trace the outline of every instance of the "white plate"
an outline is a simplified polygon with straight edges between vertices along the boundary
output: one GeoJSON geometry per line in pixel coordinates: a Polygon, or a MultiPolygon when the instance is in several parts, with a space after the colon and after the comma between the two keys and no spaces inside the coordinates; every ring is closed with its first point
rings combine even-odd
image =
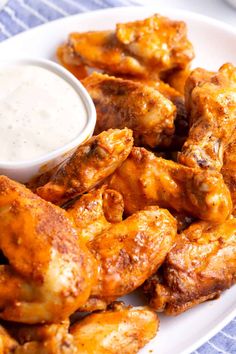
{"type": "MultiPolygon", "coordinates": [[[[138,7],[127,8],[129,7],[103,10],[77,15],[52,22],[16,36],[0,44],[0,58],[12,56],[33,56],[54,59],[54,54],[57,47],[67,36],[70,31],[81,31],[107,29],[113,28],[116,22],[122,22],[144,18],[156,12],[166,15],[174,19],[179,19],[183,20],[188,24],[189,32],[189,37],[195,46],[196,58],[192,66],[201,66],[213,70],[218,68],[222,63],[231,61],[236,65],[236,30],[225,24],[201,15],[180,10],[155,7],[144,8],[138,7]]],[[[234,287],[224,293],[220,299],[202,304],[175,318],[170,317],[160,316],[161,320],[160,330],[155,339],[140,352],[148,354],[152,349],[152,353],[167,354],[185,354],[190,353],[206,341],[216,333],[236,315],[236,287],[234,287]]],[[[143,304],[138,294],[126,297],[127,302],[134,304],[143,304]]]]}

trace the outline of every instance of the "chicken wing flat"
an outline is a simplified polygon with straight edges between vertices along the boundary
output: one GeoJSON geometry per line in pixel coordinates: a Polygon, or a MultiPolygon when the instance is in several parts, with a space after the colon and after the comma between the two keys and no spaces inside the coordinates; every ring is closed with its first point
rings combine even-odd
{"type": "Polygon", "coordinates": [[[97,236],[91,241],[86,244],[88,248],[98,261],[98,280],[94,285],[91,292],[91,298],[101,299],[108,304],[119,297],[131,292],[141,285],[149,276],[155,272],[157,268],[161,265],[174,242],[176,234],[176,220],[167,210],[156,207],[149,207],[144,210],[136,213],[124,220],[123,222],[115,224],[97,236]]]}
{"type": "Polygon", "coordinates": [[[56,168],[49,180],[44,186],[37,188],[37,194],[44,199],[52,202],[61,205],[74,198],[91,189],[101,182],[107,177],[114,172],[117,167],[124,161],[131,151],[133,143],[132,131],[128,129],[118,130],[119,129],[113,130],[111,129],[91,138],[77,149],[72,155],[56,168]]]}
{"type": "Polygon", "coordinates": [[[125,307],[121,305],[114,305],[112,309],[98,313],[96,313],[89,315],[82,320],[71,327],[70,331],[73,336],[78,353],[83,354],[135,354],[156,335],[159,325],[159,321],[155,312],[146,307],[125,307]]]}
{"type": "Polygon", "coordinates": [[[233,215],[236,216],[236,140],[234,137],[234,139],[228,146],[225,151],[224,158],[224,164],[222,169],[221,172],[223,176],[224,180],[230,191],[233,204],[233,215]]]}
{"type": "Polygon", "coordinates": [[[185,68],[194,57],[192,45],[187,39],[185,23],[180,21],[173,21],[157,14],[144,20],[121,24],[117,24],[115,31],[108,31],[77,33],[71,33],[67,43],[62,46],[64,55],[65,62],[69,64],[85,65],[103,70],[108,73],[122,75],[144,76],[157,75],[175,68],[185,68]]]}
{"type": "Polygon", "coordinates": [[[55,322],[68,317],[80,306],[85,303],[90,294],[91,287],[95,277],[97,267],[93,258],[85,246],[78,239],[77,231],[65,211],[43,200],[22,185],[11,180],[4,176],[0,176],[0,227],[1,231],[0,242],[0,248],[5,258],[5,263],[0,265],[0,315],[2,319],[25,323],[55,322]]]}
{"type": "MultiPolygon", "coordinates": [[[[19,342],[13,354],[106,354],[117,354],[121,352],[125,354],[135,354],[156,335],[159,325],[159,321],[155,312],[147,307],[126,307],[121,303],[114,303],[109,310],[88,315],[81,320],[76,322],[69,328],[63,324],[59,324],[36,326],[23,326],[14,329],[15,335],[19,342]]],[[[2,354],[9,354],[8,350],[2,354]]]]}
{"type": "Polygon", "coordinates": [[[111,226],[111,223],[116,223],[122,221],[123,212],[124,208],[123,198],[121,194],[114,190],[108,189],[102,186],[102,188],[95,190],[83,195],[80,199],[73,204],[67,211],[74,221],[80,238],[81,238],[86,242],[90,241],[103,231],[111,226]]]}
{"type": "Polygon", "coordinates": [[[110,188],[118,190],[123,195],[125,208],[125,212],[129,215],[138,210],[142,210],[146,205],[158,205],[161,207],[174,209],[178,212],[183,212],[200,219],[210,221],[217,223],[223,222],[231,213],[232,209],[232,203],[229,190],[224,183],[222,175],[218,172],[191,168],[183,166],[177,163],[157,157],[152,153],[142,148],[133,148],[131,153],[127,159],[115,172],[111,177],[109,183],[110,188]]]}
{"type": "Polygon", "coordinates": [[[168,145],[174,130],[174,121],[176,113],[176,109],[172,102],[166,98],[156,90],[139,82],[117,78],[98,73],[94,73],[82,81],[91,96],[95,104],[97,113],[97,120],[94,134],[98,134],[104,130],[112,128],[123,128],[127,127],[133,130],[134,138],[134,143],[139,146],[144,145],[152,148],[158,145],[168,145]]]}
{"type": "Polygon", "coordinates": [[[223,163],[223,154],[226,147],[232,138],[236,127],[236,68],[231,64],[226,64],[221,67],[217,73],[213,73],[200,69],[194,70],[186,81],[185,94],[187,109],[190,116],[190,128],[189,135],[178,158],[179,162],[190,167],[198,167],[210,169],[221,170],[223,163]]]}
{"type": "Polygon", "coordinates": [[[146,283],[144,289],[150,299],[150,305],[158,311],[164,311],[169,315],[177,315],[202,302],[218,297],[222,291],[232,286],[236,281],[236,219],[232,218],[220,225],[215,226],[207,222],[197,222],[191,226],[181,234],[175,245],[168,254],[163,266],[161,279],[156,276],[146,283]]]}

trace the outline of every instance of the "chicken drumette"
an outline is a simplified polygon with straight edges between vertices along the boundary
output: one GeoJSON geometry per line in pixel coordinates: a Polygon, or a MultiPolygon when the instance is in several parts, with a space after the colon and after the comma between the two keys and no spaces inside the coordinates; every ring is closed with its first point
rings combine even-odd
{"type": "Polygon", "coordinates": [[[236,127],[236,68],[231,64],[226,64],[221,67],[217,73],[209,72],[203,69],[195,69],[186,81],[185,90],[185,95],[187,111],[190,117],[190,128],[189,135],[178,158],[179,162],[190,167],[199,167],[209,169],[221,170],[223,163],[223,154],[226,147],[232,138],[236,127]]]}
{"type": "Polygon", "coordinates": [[[178,212],[184,212],[192,216],[217,223],[223,222],[231,213],[232,209],[232,203],[229,190],[224,183],[222,176],[219,172],[190,168],[171,161],[156,157],[154,154],[142,148],[133,148],[131,153],[127,159],[115,172],[111,177],[109,184],[110,188],[116,189],[123,195],[125,208],[125,212],[129,215],[138,210],[142,209],[147,205],[158,205],[161,207],[174,209],[178,212]]]}
{"type": "Polygon", "coordinates": [[[215,226],[207,222],[201,221],[194,223],[179,236],[175,245],[168,254],[162,267],[160,275],[156,275],[147,281],[144,287],[144,291],[148,296],[152,307],[159,311],[164,311],[169,315],[177,315],[198,304],[207,300],[216,298],[220,295],[222,291],[233,285],[236,281],[236,220],[232,217],[224,223],[215,226]]]}
{"type": "MultiPolygon", "coordinates": [[[[126,128],[122,130],[117,129],[105,131],[98,135],[93,137],[77,148],[77,149],[72,155],[56,168],[55,167],[52,174],[47,172],[45,176],[49,175],[49,179],[46,184],[36,189],[38,195],[44,199],[52,202],[61,205],[93,188],[107,177],[114,172],[117,167],[126,159],[130,152],[133,144],[132,131],[126,128]]],[[[40,178],[44,181],[44,175],[40,178]]]]}
{"type": "Polygon", "coordinates": [[[59,54],[63,57],[64,63],[72,65],[86,65],[92,67],[101,69],[108,73],[118,75],[148,76],[162,74],[176,68],[184,69],[194,57],[192,45],[188,40],[186,34],[186,26],[184,22],[178,21],[173,21],[157,14],[144,20],[121,24],[117,24],[115,31],[108,31],[77,33],[71,33],[68,42],[59,48],[59,54]]]}
{"type": "Polygon", "coordinates": [[[0,317],[3,319],[26,323],[53,322],[66,318],[85,303],[90,294],[91,287],[96,277],[97,266],[94,259],[82,242],[78,239],[78,235],[75,227],[65,211],[54,205],[43,200],[22,185],[9,179],[4,176],[0,176],[0,226],[1,230],[0,241],[0,249],[2,253],[0,269],[0,317]]]}
{"type": "Polygon", "coordinates": [[[91,96],[95,104],[97,113],[97,120],[94,134],[98,134],[102,131],[111,128],[123,128],[127,127],[133,130],[134,136],[134,141],[136,145],[148,146],[153,148],[159,145],[169,145],[174,131],[174,121],[176,114],[176,109],[170,100],[166,98],[158,91],[152,87],[148,87],[146,84],[139,82],[117,78],[97,73],[94,73],[82,81],[91,96]]]}

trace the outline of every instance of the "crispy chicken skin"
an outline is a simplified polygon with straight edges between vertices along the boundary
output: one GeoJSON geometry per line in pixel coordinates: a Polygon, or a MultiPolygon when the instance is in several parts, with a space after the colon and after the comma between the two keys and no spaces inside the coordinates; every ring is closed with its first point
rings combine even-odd
{"type": "Polygon", "coordinates": [[[74,198],[91,189],[115,171],[126,158],[130,152],[133,144],[132,131],[126,128],[122,130],[111,129],[91,138],[82,145],[78,147],[74,153],[57,167],[47,183],[44,186],[37,188],[37,194],[44,199],[52,202],[55,204],[61,205],[74,198]]]}
{"type": "Polygon", "coordinates": [[[228,146],[225,151],[224,158],[224,164],[222,169],[221,172],[223,176],[224,180],[230,191],[233,204],[233,215],[236,216],[236,140],[234,137],[234,139],[228,146]]]}
{"type": "Polygon", "coordinates": [[[223,154],[226,147],[232,138],[236,127],[236,68],[231,64],[224,64],[217,73],[212,73],[202,69],[195,69],[186,81],[185,90],[186,105],[190,118],[190,128],[189,135],[178,158],[179,162],[190,167],[198,167],[210,169],[221,170],[223,163],[223,154]]]}
{"type": "Polygon", "coordinates": [[[103,299],[106,303],[110,303],[119,297],[131,292],[141,285],[151,274],[153,274],[162,263],[174,242],[176,234],[176,221],[167,210],[153,206],[136,213],[119,223],[113,225],[97,236],[91,241],[87,243],[87,246],[98,262],[98,280],[92,288],[91,293],[91,298],[103,299]]]}
{"type": "Polygon", "coordinates": [[[181,234],[176,243],[167,256],[162,269],[162,279],[155,277],[148,281],[143,288],[149,297],[151,306],[157,310],[162,311],[169,315],[177,315],[204,301],[218,297],[222,291],[233,285],[236,281],[236,219],[231,218],[221,225],[213,225],[207,222],[200,221],[193,224],[181,234]]]}
{"type": "Polygon", "coordinates": [[[72,326],[70,331],[74,338],[76,347],[79,353],[84,354],[135,354],[156,335],[159,325],[159,321],[155,312],[146,307],[125,307],[121,305],[114,305],[112,309],[98,313],[90,314],[81,321],[72,326]]]}
{"type": "Polygon", "coordinates": [[[124,204],[122,195],[118,192],[114,190],[108,189],[104,186],[102,187],[85,194],[70,207],[67,211],[74,221],[78,231],[79,237],[83,239],[86,242],[90,241],[103,231],[111,226],[112,223],[122,222],[123,211],[124,209],[124,204]]]}
{"type": "Polygon", "coordinates": [[[43,200],[22,185],[9,179],[4,176],[0,176],[0,226],[1,230],[0,249],[6,258],[5,264],[0,265],[0,315],[2,319],[25,323],[56,322],[69,316],[80,306],[84,304],[89,296],[92,284],[96,275],[96,266],[95,261],[85,246],[78,239],[77,231],[65,211],[43,200]]]}
{"type": "Polygon", "coordinates": [[[145,77],[161,74],[175,68],[185,68],[194,57],[192,45],[188,40],[186,34],[186,26],[184,22],[178,21],[173,21],[157,14],[144,20],[121,24],[117,24],[115,31],[108,31],[77,33],[70,33],[68,43],[62,45],[63,56],[66,64],[70,64],[85,65],[103,70],[108,73],[116,75],[129,75],[145,77]]]}
{"type": "Polygon", "coordinates": [[[184,212],[199,219],[210,221],[217,223],[223,222],[231,213],[232,209],[232,203],[229,191],[224,182],[221,174],[217,172],[191,168],[183,166],[175,162],[156,157],[154,154],[142,148],[133,148],[131,153],[127,159],[115,172],[111,177],[109,183],[110,188],[118,190],[123,195],[125,208],[125,212],[129,215],[138,210],[142,209],[147,205],[158,205],[161,207],[174,209],[178,212],[184,212]]]}
{"type": "MultiPolygon", "coordinates": [[[[156,335],[159,325],[159,321],[155,312],[147,307],[127,307],[120,303],[113,303],[109,310],[91,314],[78,321],[68,328],[68,325],[60,324],[37,326],[23,326],[14,329],[15,335],[20,343],[13,354],[106,354],[116,354],[120,353],[135,354],[156,335]]],[[[9,352],[3,352],[3,354],[9,354],[9,352]]]]}
{"type": "Polygon", "coordinates": [[[84,80],[83,83],[91,96],[95,104],[97,113],[97,120],[95,130],[95,135],[110,128],[122,128],[127,127],[133,130],[134,138],[134,143],[139,146],[141,145],[154,148],[158,145],[165,145],[169,142],[174,131],[174,121],[176,113],[176,109],[172,102],[166,98],[156,90],[151,87],[148,87],[140,82],[113,77],[95,72],[84,80]]]}

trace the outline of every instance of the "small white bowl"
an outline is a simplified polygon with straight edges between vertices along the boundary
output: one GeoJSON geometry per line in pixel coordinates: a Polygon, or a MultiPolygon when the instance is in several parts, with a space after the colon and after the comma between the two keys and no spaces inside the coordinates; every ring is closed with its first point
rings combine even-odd
{"type": "MultiPolygon", "coordinates": [[[[55,166],[62,161],[74,151],[74,149],[91,137],[93,133],[96,122],[96,109],[90,96],[79,80],[74,77],[70,72],[58,64],[49,60],[30,58],[25,59],[19,58],[21,59],[13,59],[0,61],[0,67],[15,64],[39,66],[48,70],[54,73],[62,78],[73,87],[84,103],[87,114],[87,121],[83,130],[72,140],[63,146],[49,153],[45,154],[38,158],[24,161],[14,162],[0,161],[0,173],[20,182],[25,183],[38,175],[43,173],[55,166]]],[[[53,139],[53,132],[52,137],[53,139]]]]}

